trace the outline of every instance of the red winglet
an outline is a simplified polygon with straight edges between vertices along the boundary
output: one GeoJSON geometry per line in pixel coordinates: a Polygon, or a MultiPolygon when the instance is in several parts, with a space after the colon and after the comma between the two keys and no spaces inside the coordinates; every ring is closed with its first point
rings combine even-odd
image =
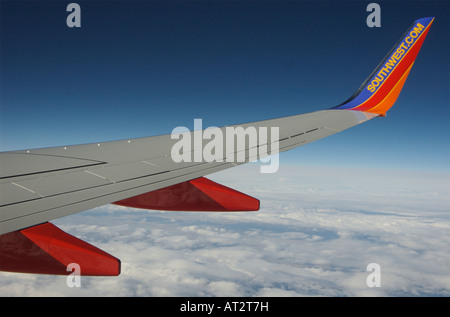
{"type": "Polygon", "coordinates": [[[259,200],[230,188],[214,182],[203,177],[201,177],[193,180],[181,183],[133,197],[116,202],[114,204],[130,207],[146,209],[178,211],[258,211],[260,206],[259,200]]]}
{"type": "Polygon", "coordinates": [[[91,276],[116,276],[120,274],[120,260],[97,248],[77,238],[66,233],[50,223],[44,223],[29,228],[1,235],[0,238],[0,270],[12,272],[63,275],[67,275],[72,272],[67,270],[67,266],[71,263],[75,263],[79,265],[80,269],[80,275],[91,276]]]}

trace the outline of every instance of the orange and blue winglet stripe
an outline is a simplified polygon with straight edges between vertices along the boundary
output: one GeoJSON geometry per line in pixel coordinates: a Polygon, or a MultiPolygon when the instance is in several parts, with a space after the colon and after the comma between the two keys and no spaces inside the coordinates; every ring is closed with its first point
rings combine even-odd
{"type": "Polygon", "coordinates": [[[342,104],[332,109],[339,109],[356,110],[374,113],[384,116],[397,99],[421,47],[424,40],[435,17],[427,17],[416,20],[400,40],[367,79],[352,97],[342,104]]]}

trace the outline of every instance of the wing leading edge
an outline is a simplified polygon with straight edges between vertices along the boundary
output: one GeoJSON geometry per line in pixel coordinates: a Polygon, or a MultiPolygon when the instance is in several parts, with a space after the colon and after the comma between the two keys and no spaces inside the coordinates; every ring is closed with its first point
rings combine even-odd
{"type": "MultiPolygon", "coordinates": [[[[416,21],[350,99],[337,107],[311,113],[219,128],[225,135],[227,128],[244,128],[250,127],[270,129],[277,128],[277,139],[268,138],[256,145],[258,149],[265,147],[268,151],[255,153],[249,146],[243,148],[234,144],[230,151],[223,143],[223,157],[219,160],[208,160],[176,162],[171,158],[171,151],[177,141],[168,135],[91,144],[7,152],[0,153],[0,270],[5,270],[3,256],[6,245],[11,250],[12,235],[22,239],[15,247],[20,249],[24,242],[30,239],[24,232],[24,228],[36,226],[57,218],[110,203],[114,203],[141,208],[172,210],[208,210],[227,211],[259,209],[259,200],[207,180],[203,176],[276,153],[286,151],[318,140],[354,126],[378,116],[384,116],[396,100],[410,71],[434,18],[424,18],[416,21]],[[246,159],[239,161],[228,161],[226,157],[241,155],[246,159]]],[[[197,131],[184,133],[185,137],[195,140],[197,131]]],[[[191,157],[196,157],[196,149],[186,154],[191,157]]],[[[97,275],[110,275],[99,271],[97,275]]],[[[120,267],[112,275],[117,275],[120,267]]],[[[40,232],[48,227],[42,226],[40,232]]]]}

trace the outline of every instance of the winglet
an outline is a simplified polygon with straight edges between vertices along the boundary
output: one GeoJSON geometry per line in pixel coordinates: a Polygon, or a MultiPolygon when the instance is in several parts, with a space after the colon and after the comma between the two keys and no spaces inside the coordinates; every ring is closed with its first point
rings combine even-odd
{"type": "Polygon", "coordinates": [[[374,113],[384,116],[395,102],[413,65],[424,40],[435,17],[427,17],[416,20],[396,45],[392,49],[351,98],[333,109],[339,109],[356,110],[374,113]]]}

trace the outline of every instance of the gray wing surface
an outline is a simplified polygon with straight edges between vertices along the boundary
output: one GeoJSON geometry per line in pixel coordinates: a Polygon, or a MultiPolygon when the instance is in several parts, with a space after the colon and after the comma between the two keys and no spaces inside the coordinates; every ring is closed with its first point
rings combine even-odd
{"type": "MultiPolygon", "coordinates": [[[[221,161],[173,162],[171,155],[172,146],[179,141],[168,135],[108,142],[7,152],[0,153],[0,234],[6,233],[100,206],[200,177],[260,158],[264,155],[251,156],[250,143],[244,148],[238,148],[236,144],[231,150],[224,154],[232,155],[245,150],[245,162],[230,161],[225,158],[221,161]]],[[[228,127],[278,127],[279,131],[278,147],[281,152],[318,140],[346,129],[377,116],[373,113],[348,110],[325,110],[306,114],[244,124],[228,127]]],[[[267,143],[256,146],[267,145],[271,150],[273,146],[269,137],[267,143]]],[[[190,138],[196,132],[188,132],[190,138]]],[[[225,131],[226,127],[222,127],[220,131],[225,131]]],[[[267,155],[274,154],[269,150],[267,155]]]]}

